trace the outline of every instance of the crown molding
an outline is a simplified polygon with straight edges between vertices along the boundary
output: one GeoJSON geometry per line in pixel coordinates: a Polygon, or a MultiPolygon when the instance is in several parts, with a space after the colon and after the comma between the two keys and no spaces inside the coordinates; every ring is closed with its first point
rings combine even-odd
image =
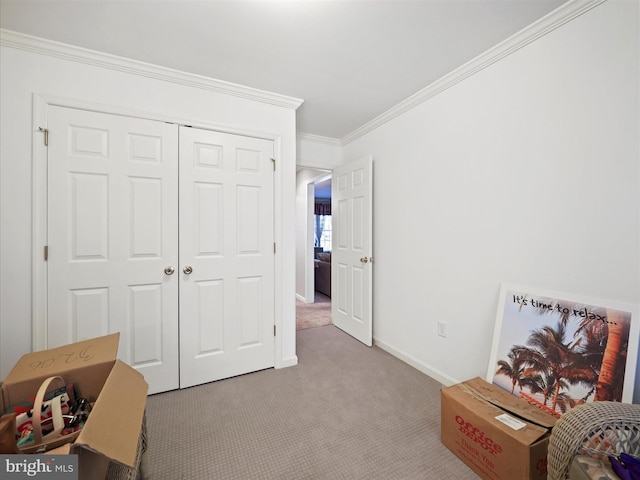
{"type": "Polygon", "coordinates": [[[341,147],[343,142],[339,139],[311,134],[301,132],[297,132],[297,139],[300,141],[306,141],[333,146],[341,147]]]}
{"type": "Polygon", "coordinates": [[[607,0],[570,0],[545,16],[448,74],[439,79],[352,132],[341,139],[341,143],[343,146],[357,139],[426,101],[507,56],[513,53],[607,0]]]}
{"type": "Polygon", "coordinates": [[[49,56],[137,75],[186,86],[234,96],[287,108],[296,109],[302,104],[303,100],[248,87],[203,76],[180,71],[143,62],[37,37],[5,29],[0,29],[0,45],[23,50],[34,53],[49,56]]]}

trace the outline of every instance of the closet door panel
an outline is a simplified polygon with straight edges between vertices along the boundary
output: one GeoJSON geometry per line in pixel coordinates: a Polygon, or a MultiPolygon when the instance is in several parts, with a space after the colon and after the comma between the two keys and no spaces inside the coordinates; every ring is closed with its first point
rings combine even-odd
{"type": "Polygon", "coordinates": [[[114,332],[120,332],[119,358],[142,372],[150,386],[150,393],[178,388],[178,276],[165,274],[166,267],[178,267],[178,186],[176,178],[178,163],[177,127],[166,123],[60,107],[51,107],[49,112],[48,189],[48,324],[47,339],[49,348],[114,332]]]}
{"type": "Polygon", "coordinates": [[[267,368],[274,366],[274,213],[273,167],[272,163],[273,145],[271,141],[192,128],[180,128],[180,256],[182,280],[180,290],[181,388],[267,368]]]}

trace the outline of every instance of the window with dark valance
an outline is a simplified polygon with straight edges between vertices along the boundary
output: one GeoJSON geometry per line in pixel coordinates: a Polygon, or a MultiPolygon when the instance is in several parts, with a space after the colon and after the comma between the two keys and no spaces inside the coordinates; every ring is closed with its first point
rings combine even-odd
{"type": "Polygon", "coordinates": [[[320,215],[322,216],[331,215],[331,204],[330,200],[328,201],[322,201],[316,200],[315,203],[315,209],[314,211],[315,215],[320,215]]]}
{"type": "Polygon", "coordinates": [[[316,199],[314,209],[315,229],[315,246],[318,247],[322,246],[324,251],[331,251],[331,199],[316,199]]]}

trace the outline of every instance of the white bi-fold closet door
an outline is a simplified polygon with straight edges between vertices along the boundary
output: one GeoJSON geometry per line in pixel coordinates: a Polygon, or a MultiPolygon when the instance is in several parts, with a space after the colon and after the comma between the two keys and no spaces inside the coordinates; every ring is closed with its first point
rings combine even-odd
{"type": "Polygon", "coordinates": [[[47,342],[50,347],[120,331],[119,357],[144,374],[152,393],[182,388],[274,366],[274,214],[273,141],[179,126],[163,122],[52,106],[48,114],[48,181],[47,342]]]}

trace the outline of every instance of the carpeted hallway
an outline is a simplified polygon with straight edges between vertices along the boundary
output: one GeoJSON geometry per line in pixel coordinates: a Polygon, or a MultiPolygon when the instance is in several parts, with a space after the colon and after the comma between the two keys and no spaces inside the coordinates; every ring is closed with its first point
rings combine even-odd
{"type": "Polygon", "coordinates": [[[266,370],[183,390],[149,396],[147,410],[149,442],[147,462],[151,479],[229,480],[272,479],[284,480],[321,479],[407,479],[468,480],[479,478],[440,443],[440,384],[375,346],[368,348],[333,326],[329,325],[297,331],[299,365],[290,368],[266,370]]]}
{"type": "Polygon", "coordinates": [[[331,298],[324,295],[316,291],[315,294],[314,303],[305,303],[299,300],[296,300],[296,330],[299,330],[332,324],[331,313],[331,298]]]}

